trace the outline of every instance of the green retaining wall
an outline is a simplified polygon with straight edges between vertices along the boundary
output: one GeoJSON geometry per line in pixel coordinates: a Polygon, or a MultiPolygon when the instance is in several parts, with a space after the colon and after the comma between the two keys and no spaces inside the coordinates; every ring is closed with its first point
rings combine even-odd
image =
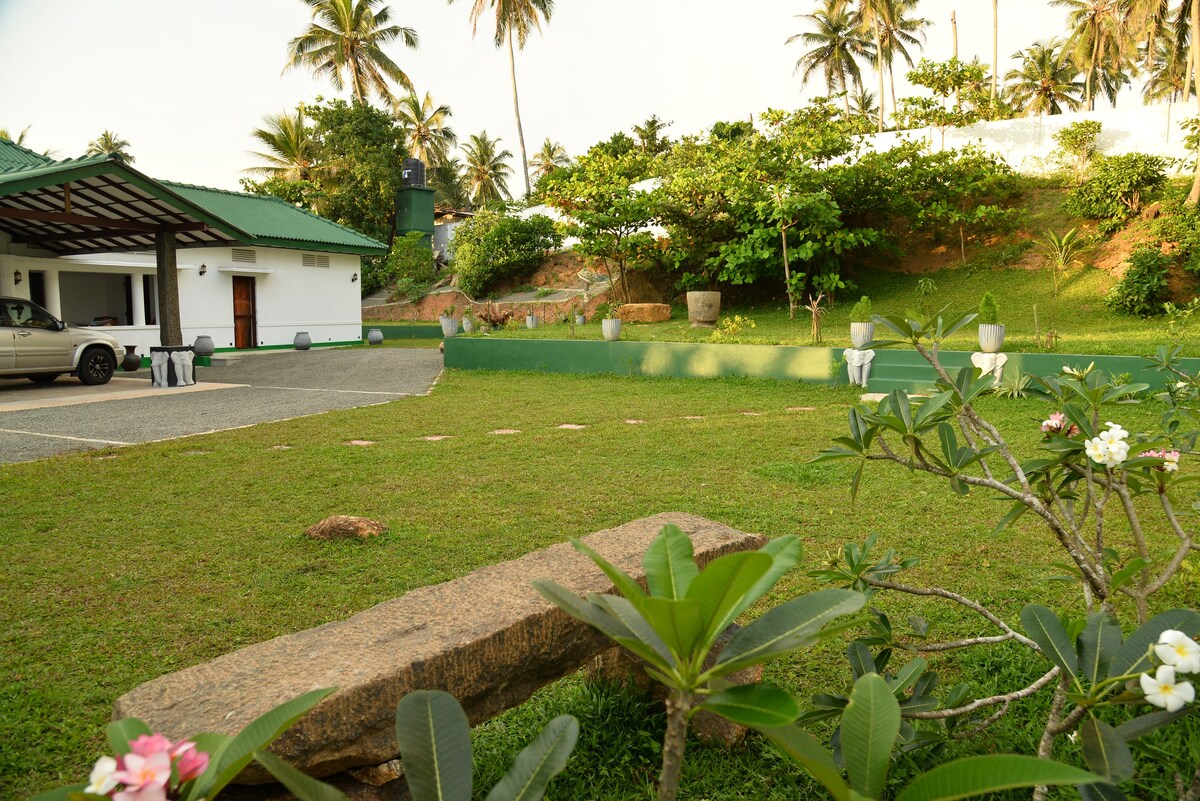
{"type": "Polygon", "coordinates": [[[372,329],[380,329],[386,339],[442,339],[442,333],[440,324],[392,325],[377,323],[364,323],[362,327],[362,340],[366,340],[368,332],[372,329]]]}
{"type": "MultiPolygon", "coordinates": [[[[754,377],[842,385],[847,383],[841,348],[664,342],[543,340],[458,337],[445,340],[444,365],[450,368],[667,377],[754,377]]],[[[1167,379],[1166,374],[1155,372],[1142,357],[1065,354],[1012,353],[1005,367],[1006,375],[1016,370],[1035,375],[1055,374],[1065,365],[1082,369],[1091,363],[1111,374],[1131,373],[1134,381],[1161,387],[1167,379]]],[[[936,379],[934,371],[915,350],[877,349],[868,390],[884,392],[899,388],[911,391],[929,389],[936,379]]],[[[944,351],[939,354],[942,363],[951,374],[970,363],[970,352],[944,351]]],[[[1190,374],[1200,373],[1200,359],[1184,359],[1181,367],[1190,374]]]]}

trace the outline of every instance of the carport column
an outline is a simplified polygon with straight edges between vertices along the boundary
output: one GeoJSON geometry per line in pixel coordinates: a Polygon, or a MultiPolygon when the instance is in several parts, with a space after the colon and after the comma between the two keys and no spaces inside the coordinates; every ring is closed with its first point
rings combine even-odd
{"type": "Polygon", "coordinates": [[[131,314],[131,325],[136,326],[146,326],[144,294],[144,277],[140,274],[130,274],[131,290],[131,299],[132,303],[131,314]]]}
{"type": "Polygon", "coordinates": [[[176,238],[174,232],[160,231],[156,233],[156,250],[160,340],[161,346],[179,346],[183,345],[180,319],[176,249],[176,238]]]}
{"type": "Polygon", "coordinates": [[[44,272],[44,279],[45,305],[47,310],[54,316],[60,319],[62,318],[62,309],[59,271],[51,269],[44,272]]]}

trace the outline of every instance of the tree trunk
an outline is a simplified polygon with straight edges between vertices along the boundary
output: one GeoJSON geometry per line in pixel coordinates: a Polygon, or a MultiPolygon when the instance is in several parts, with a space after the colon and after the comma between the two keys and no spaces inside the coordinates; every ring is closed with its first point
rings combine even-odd
{"type": "Polygon", "coordinates": [[[686,743],[687,715],[691,707],[691,697],[672,689],[666,701],[667,719],[667,727],[663,745],[663,760],[658,793],[658,801],[675,801],[679,782],[686,743]]]}
{"type": "MultiPolygon", "coordinates": [[[[957,61],[959,56],[957,23],[955,10],[951,10],[950,18],[951,22],[953,49],[953,58],[957,61]]],[[[961,105],[960,91],[956,87],[955,94],[955,107],[956,111],[960,109],[961,105]]]]}
{"type": "Polygon", "coordinates": [[[850,114],[848,91],[846,84],[846,77],[844,67],[840,72],[840,81],[844,102],[844,106],[846,117],[849,118],[850,114]]]}
{"type": "Polygon", "coordinates": [[[995,103],[997,97],[998,85],[998,0],[993,0],[992,4],[993,16],[993,49],[992,72],[991,100],[995,103]]]}
{"type": "Polygon", "coordinates": [[[891,100],[892,104],[893,112],[897,112],[898,106],[896,98],[894,74],[894,70],[891,64],[889,64],[888,72],[889,76],[891,100]]]}
{"type": "Polygon", "coordinates": [[[174,232],[159,232],[155,235],[157,271],[158,317],[161,346],[182,346],[182,339],[179,304],[176,246],[176,238],[174,232]]]}
{"type": "Polygon", "coordinates": [[[510,26],[508,33],[508,47],[510,59],[510,76],[512,85],[517,132],[521,156],[523,174],[525,185],[525,196],[528,197],[531,192],[531,187],[526,149],[519,107],[515,69],[515,57],[512,38],[512,31],[510,26]]]}
{"type": "Polygon", "coordinates": [[[881,134],[884,130],[884,55],[882,47],[882,26],[881,19],[876,15],[875,32],[876,53],[878,61],[877,67],[878,77],[878,100],[879,104],[878,123],[878,130],[881,134]]]}
{"type": "MultiPolygon", "coordinates": [[[[1190,17],[1190,29],[1189,62],[1193,74],[1200,78],[1200,0],[1191,0],[1190,17]]],[[[1185,204],[1195,206],[1200,200],[1200,157],[1198,157],[1196,171],[1192,186],[1185,204]]],[[[1200,90],[1197,94],[1198,107],[1200,107],[1200,90]]]]}
{"type": "Polygon", "coordinates": [[[787,226],[781,227],[781,241],[785,275],[785,283],[789,304],[789,320],[795,320],[796,304],[792,285],[790,267],[789,254],[786,237],[787,226]]]}

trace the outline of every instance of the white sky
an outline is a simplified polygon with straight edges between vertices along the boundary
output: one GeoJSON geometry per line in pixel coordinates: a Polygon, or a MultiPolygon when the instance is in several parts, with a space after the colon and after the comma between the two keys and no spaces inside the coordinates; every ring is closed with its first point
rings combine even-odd
{"type": "MultiPolygon", "coordinates": [[[[236,189],[243,169],[254,163],[250,134],[264,114],[285,111],[318,95],[335,96],[332,87],[300,70],[281,75],[288,40],[306,29],[310,12],[296,0],[0,0],[0,125],[15,133],[32,124],[25,144],[37,150],[53,149],[57,157],[77,156],[106,127],[130,142],[135,166],[152,177],[236,189]]],[[[795,108],[803,97],[826,93],[818,76],[803,90],[792,69],[803,48],[784,39],[805,29],[796,15],[813,12],[817,0],[558,0],[552,22],[516,56],[526,144],[531,155],[548,135],[573,154],[654,114],[672,122],[671,136],[705,129],[717,120],[743,119],[769,108],[795,108]]],[[[470,0],[388,0],[395,23],[415,28],[421,39],[417,51],[394,45],[390,53],[418,88],[453,108],[453,127],[461,139],[484,128],[514,152],[514,175],[520,168],[506,52],[495,49],[485,29],[472,40],[468,20],[470,0]]],[[[949,11],[957,11],[961,58],[991,61],[991,0],[921,0],[919,14],[933,21],[925,54],[937,60],[951,56],[949,11]]],[[[1011,67],[1007,56],[1037,40],[1063,33],[1065,12],[1042,0],[1000,0],[1001,75],[1011,67]]]]}

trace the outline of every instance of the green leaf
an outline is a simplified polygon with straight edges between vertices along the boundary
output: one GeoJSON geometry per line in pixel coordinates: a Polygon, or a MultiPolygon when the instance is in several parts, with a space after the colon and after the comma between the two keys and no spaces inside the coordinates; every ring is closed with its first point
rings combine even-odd
{"type": "Polygon", "coordinates": [[[532,586],[545,598],[571,616],[597,629],[612,639],[625,638],[635,638],[635,634],[623,623],[599,607],[552,581],[544,579],[537,579],[532,582],[532,586]]]}
{"type": "Polygon", "coordinates": [[[31,801],[69,801],[74,794],[81,794],[87,785],[85,784],[77,784],[59,788],[41,793],[29,800],[31,801]]]}
{"type": "Polygon", "coordinates": [[[772,589],[781,577],[798,564],[802,557],[803,547],[799,538],[794,535],[787,535],[771,540],[756,552],[771,556],[773,561],[771,567],[752,588],[748,594],[750,600],[736,611],[735,617],[747,609],[751,603],[764,595],[772,589]]]}
{"type": "Polygon", "coordinates": [[[831,588],[815,591],[778,606],[738,631],[722,651],[714,668],[716,675],[722,675],[748,667],[816,642],[821,626],[838,617],[858,611],[865,603],[865,597],[855,591],[831,588]]]}
{"type": "Polygon", "coordinates": [[[707,654],[712,642],[704,642],[705,624],[698,601],[685,598],[678,601],[655,597],[643,600],[643,613],[647,621],[659,635],[664,643],[681,665],[691,664],[700,652],[707,654]]]}
{"type": "Polygon", "coordinates": [[[847,654],[852,670],[853,675],[856,680],[862,676],[871,673],[877,673],[874,657],[868,646],[862,640],[854,640],[848,645],[847,654]]]}
{"type": "Polygon", "coordinates": [[[869,673],[856,680],[849,702],[842,715],[841,728],[841,749],[851,787],[864,797],[878,799],[885,787],[891,752],[900,728],[901,716],[899,705],[883,678],[877,674],[869,673]]]}
{"type": "Polygon", "coordinates": [[[920,657],[915,657],[903,666],[898,672],[891,684],[894,693],[900,693],[905,692],[917,682],[924,673],[927,667],[927,661],[920,657]]]}
{"type": "Polygon", "coordinates": [[[1113,678],[1145,671],[1151,667],[1148,655],[1151,646],[1157,642],[1162,632],[1169,629],[1178,630],[1194,638],[1200,631],[1200,613],[1186,609],[1173,609],[1159,614],[1144,624],[1129,636],[1113,658],[1109,667],[1109,676],[1113,678]]]}
{"type": "Polygon", "coordinates": [[[944,391],[933,396],[921,403],[914,418],[914,429],[918,431],[928,427],[925,423],[951,400],[954,394],[952,391],[944,391]]]}
{"type": "Polygon", "coordinates": [[[213,798],[241,772],[254,758],[254,752],[265,748],[324,698],[334,692],[334,687],[311,691],[268,711],[250,723],[229,741],[222,751],[218,768],[212,774],[208,771],[196,780],[190,797],[201,798],[213,798]]]}
{"type": "Polygon", "coordinates": [[[674,600],[685,597],[689,583],[700,573],[694,559],[693,545],[689,536],[676,526],[669,524],[664,526],[648,547],[643,558],[643,566],[651,595],[674,600]]]}
{"type": "Polygon", "coordinates": [[[1133,777],[1134,771],[1134,762],[1132,754],[1127,744],[1111,725],[1093,718],[1087,718],[1079,728],[1083,757],[1089,768],[1112,783],[1116,785],[1133,777]]]}
{"type": "Polygon", "coordinates": [[[1120,788],[1112,784],[1101,782],[1079,786],[1078,791],[1080,796],[1083,801],[1125,801],[1126,796],[1120,788]]]}
{"type": "Polygon", "coordinates": [[[939,766],[916,778],[897,796],[896,801],[953,801],[1012,789],[1039,786],[1080,785],[1094,783],[1099,777],[1077,768],[1052,761],[1029,756],[1004,754],[963,758],[939,766]]]}
{"type": "Polygon", "coordinates": [[[154,733],[145,722],[136,718],[125,718],[117,721],[110,722],[106,728],[107,738],[110,746],[113,750],[114,755],[123,755],[129,753],[131,741],[142,735],[150,735],[154,733]]]}
{"type": "Polygon", "coordinates": [[[1128,582],[1151,563],[1142,557],[1133,557],[1126,566],[1114,573],[1109,589],[1113,592],[1128,582]]]}
{"type": "Polygon", "coordinates": [[[300,801],[347,801],[343,792],[332,786],[308,776],[291,765],[268,751],[260,750],[255,752],[254,757],[260,764],[300,801]]]}
{"type": "Polygon", "coordinates": [[[686,597],[694,600],[700,605],[702,618],[707,622],[705,640],[714,640],[737,616],[760,596],[751,594],[771,569],[775,561],[770,555],[760,552],[741,552],[727,555],[712,561],[689,585],[686,597]]]}
{"type": "Polygon", "coordinates": [[[1022,609],[1021,620],[1027,634],[1041,649],[1046,658],[1059,667],[1067,674],[1073,677],[1077,674],[1078,660],[1074,644],[1054,612],[1039,605],[1031,604],[1022,609]]]}
{"type": "Polygon", "coordinates": [[[1124,741],[1128,742],[1139,738],[1168,724],[1186,716],[1191,710],[1186,706],[1174,712],[1168,712],[1164,709],[1136,717],[1116,727],[1115,731],[1124,741]]]}
{"type": "Polygon", "coordinates": [[[1106,676],[1109,663],[1120,647],[1122,638],[1121,628],[1113,618],[1105,613],[1094,613],[1088,617],[1086,628],[1079,638],[1080,652],[1080,674],[1089,681],[1089,685],[1093,687],[1106,676]]]}
{"type": "Polygon", "coordinates": [[[590,594],[589,601],[593,607],[599,607],[627,629],[630,636],[609,636],[613,639],[623,643],[631,639],[641,647],[629,648],[643,658],[667,670],[674,666],[674,660],[669,650],[659,635],[637,609],[626,599],[621,596],[590,594]]]}
{"type": "Polygon", "coordinates": [[[467,718],[458,701],[451,694],[441,691],[411,691],[400,700],[396,713],[396,733],[407,782],[414,801],[470,801],[472,788],[472,765],[470,730],[467,718]]]}
{"type": "Polygon", "coordinates": [[[543,797],[547,785],[552,778],[564,769],[576,744],[579,730],[579,723],[573,716],[565,715],[555,718],[546,726],[534,741],[519,753],[511,769],[488,794],[487,801],[538,801],[543,797]]]}
{"type": "Polygon", "coordinates": [[[766,684],[756,683],[728,687],[713,694],[702,704],[702,708],[740,724],[757,728],[768,728],[790,725],[799,715],[801,710],[792,696],[780,689],[766,684]]]}
{"type": "Polygon", "coordinates": [[[610,563],[580,540],[571,539],[573,547],[593,560],[610,579],[620,594],[630,600],[636,607],[640,607],[640,601],[647,596],[641,585],[626,572],[610,563]]]}
{"type": "Polygon", "coordinates": [[[992,533],[994,535],[999,534],[1023,515],[1029,509],[1023,503],[1018,501],[1013,504],[1009,511],[1002,519],[992,533]]]}
{"type": "Polygon", "coordinates": [[[770,741],[786,755],[799,764],[824,786],[835,801],[849,801],[850,789],[833,760],[832,756],[822,748],[815,738],[803,730],[793,727],[759,729],[770,741]]]}

